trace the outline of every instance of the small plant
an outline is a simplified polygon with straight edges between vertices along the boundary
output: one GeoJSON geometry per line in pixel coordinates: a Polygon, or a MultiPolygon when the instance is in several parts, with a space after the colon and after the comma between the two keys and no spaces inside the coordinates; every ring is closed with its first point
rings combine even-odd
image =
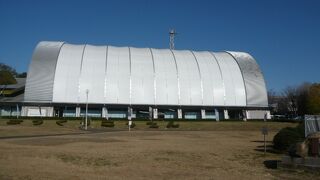
{"type": "Polygon", "coordinates": [[[12,119],[8,121],[7,120],[7,125],[15,125],[19,124],[23,122],[23,120],[17,119],[12,119]]]}
{"type": "Polygon", "coordinates": [[[101,122],[101,126],[106,127],[114,127],[115,126],[114,121],[104,120],[101,122]]]}
{"type": "MultiPolygon", "coordinates": [[[[136,125],[133,121],[130,126],[130,128],[134,128],[136,125]]],[[[127,127],[129,123],[127,121],[126,125],[127,127]]]]}
{"type": "Polygon", "coordinates": [[[169,121],[166,127],[169,128],[179,128],[179,124],[174,124],[174,121],[169,121]]]}
{"type": "Polygon", "coordinates": [[[151,125],[150,123],[149,128],[159,128],[159,127],[156,122],[151,122],[151,125]]]}
{"type": "Polygon", "coordinates": [[[35,124],[35,126],[43,124],[43,120],[33,120],[32,122],[34,126],[35,124]]]}
{"type": "MultiPolygon", "coordinates": [[[[90,126],[91,122],[91,118],[89,119],[87,119],[87,126],[90,126]]],[[[81,121],[80,124],[84,126],[85,124],[85,119],[81,121]]]]}
{"type": "Polygon", "coordinates": [[[64,122],[65,123],[68,121],[66,120],[59,120],[55,122],[57,123],[56,124],[60,126],[64,126],[64,122]]]}
{"type": "Polygon", "coordinates": [[[145,124],[148,125],[152,125],[153,123],[153,121],[149,121],[145,124]]]}

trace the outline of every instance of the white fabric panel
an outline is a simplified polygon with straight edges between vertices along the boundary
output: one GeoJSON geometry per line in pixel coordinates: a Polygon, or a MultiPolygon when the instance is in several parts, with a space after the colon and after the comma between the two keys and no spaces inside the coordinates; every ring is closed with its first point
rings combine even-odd
{"type": "Polygon", "coordinates": [[[173,53],[174,53],[178,68],[179,79],[180,87],[180,104],[183,105],[202,105],[201,90],[201,81],[196,61],[193,55],[190,51],[178,51],[174,50],[173,53]]]}
{"type": "Polygon", "coordinates": [[[36,48],[33,55],[31,63],[29,69],[26,82],[25,90],[24,101],[29,102],[51,102],[53,97],[53,85],[56,65],[61,46],[63,45],[63,42],[48,42],[44,41],[39,43],[36,48]]]}
{"type": "Polygon", "coordinates": [[[107,60],[106,83],[106,88],[105,93],[106,99],[106,103],[113,104],[129,104],[130,102],[130,68],[129,49],[126,47],[118,47],[108,46],[107,60]]]}
{"type": "Polygon", "coordinates": [[[131,104],[154,104],[154,78],[153,63],[151,53],[149,49],[145,48],[130,48],[131,58],[131,88],[132,86],[131,93],[131,104]]]}
{"type": "Polygon", "coordinates": [[[152,51],[154,59],[155,68],[156,92],[156,104],[163,105],[177,105],[179,104],[178,97],[178,84],[176,66],[173,56],[170,50],[154,49],[152,49],[152,51]]]}
{"type": "Polygon", "coordinates": [[[267,94],[263,75],[256,61],[248,53],[232,52],[223,52],[219,53],[183,51],[177,50],[171,51],[167,49],[162,50],[158,49],[96,46],[73,45],[60,42],[40,42],[35,51],[29,69],[25,92],[25,101],[30,102],[82,103],[86,103],[86,90],[89,89],[89,103],[108,104],[154,104],[159,105],[230,106],[268,107],[267,94]]]}
{"type": "Polygon", "coordinates": [[[244,84],[242,75],[239,67],[235,60],[227,53],[214,53],[215,56],[220,66],[224,83],[225,89],[225,105],[228,106],[246,106],[246,97],[244,84]]]}
{"type": "Polygon", "coordinates": [[[105,102],[104,91],[105,74],[106,60],[106,46],[95,46],[87,45],[83,54],[82,64],[80,77],[79,82],[79,89],[80,87],[79,94],[79,102],[81,103],[85,103],[86,101],[86,90],[89,90],[88,97],[88,102],[91,103],[99,103],[103,104],[105,102]]]}
{"type": "Polygon", "coordinates": [[[224,53],[213,53],[218,63],[221,70],[223,80],[224,90],[225,88],[224,97],[224,105],[234,105],[235,103],[235,97],[233,80],[228,65],[225,61],[226,54],[224,53]]]}
{"type": "Polygon", "coordinates": [[[224,88],[220,70],[217,62],[213,55],[209,52],[193,52],[197,59],[199,64],[203,86],[203,105],[209,105],[207,106],[213,105],[220,106],[224,105],[224,88]]]}
{"type": "Polygon", "coordinates": [[[258,65],[252,56],[246,53],[242,52],[229,52],[236,60],[238,63],[241,69],[244,79],[247,95],[247,105],[256,107],[257,106],[267,107],[268,105],[267,92],[265,83],[263,75],[258,65]]]}
{"type": "Polygon", "coordinates": [[[66,102],[75,103],[79,102],[78,93],[79,95],[79,81],[81,65],[82,56],[83,50],[85,46],[83,45],[75,45],[65,44],[61,49],[58,59],[55,76],[54,83],[53,98],[53,102],[66,102]]]}
{"type": "Polygon", "coordinates": [[[228,63],[230,70],[231,68],[231,73],[233,80],[235,89],[234,89],[236,97],[236,106],[246,106],[246,93],[245,88],[244,81],[242,73],[238,64],[235,60],[231,55],[227,53],[228,57],[226,61],[228,63]]]}

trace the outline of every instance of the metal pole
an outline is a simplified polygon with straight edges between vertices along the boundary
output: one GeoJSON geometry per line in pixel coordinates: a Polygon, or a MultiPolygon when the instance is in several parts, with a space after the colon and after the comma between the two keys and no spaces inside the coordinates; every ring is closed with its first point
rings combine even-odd
{"type": "MultiPolygon", "coordinates": [[[[265,126],[265,133],[263,133],[264,135],[264,156],[266,153],[266,137],[267,133],[268,129],[267,131],[267,125],[266,125],[265,126]]],[[[267,121],[267,113],[265,113],[264,116],[264,123],[266,124],[267,121]]]]}
{"type": "Polygon", "coordinates": [[[129,126],[128,127],[129,131],[131,131],[131,120],[129,120],[128,123],[129,126]]]}
{"type": "Polygon", "coordinates": [[[169,32],[170,40],[170,44],[169,42],[170,48],[170,50],[174,50],[175,49],[174,40],[176,34],[177,34],[175,30],[176,29],[171,29],[169,32]]]}
{"type": "Polygon", "coordinates": [[[266,135],[264,133],[264,156],[266,153],[266,138],[265,137],[266,135]]]}
{"type": "Polygon", "coordinates": [[[39,107],[40,118],[42,121],[42,117],[41,106],[39,104],[38,109],[39,107]]]}
{"type": "Polygon", "coordinates": [[[86,107],[85,120],[85,130],[87,130],[87,126],[88,114],[88,97],[89,91],[87,88],[86,93],[86,107]]]}
{"type": "Polygon", "coordinates": [[[16,104],[17,112],[16,117],[17,115],[17,120],[19,117],[19,108],[18,104],[16,104]]]}
{"type": "Polygon", "coordinates": [[[131,107],[128,107],[128,130],[131,131],[132,117],[131,118],[132,114],[132,110],[131,107]]]}

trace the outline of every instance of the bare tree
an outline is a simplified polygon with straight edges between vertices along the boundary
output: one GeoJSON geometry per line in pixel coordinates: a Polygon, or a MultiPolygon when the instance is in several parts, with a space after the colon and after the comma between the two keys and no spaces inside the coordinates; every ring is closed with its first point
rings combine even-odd
{"type": "Polygon", "coordinates": [[[271,112],[272,114],[277,113],[278,109],[278,105],[277,98],[278,100],[277,96],[278,97],[276,92],[272,89],[269,89],[267,93],[268,99],[268,103],[270,108],[271,106],[271,112]]]}
{"type": "Polygon", "coordinates": [[[297,87],[291,86],[286,87],[283,91],[283,96],[285,97],[287,105],[288,111],[289,114],[292,115],[297,115],[297,106],[298,92],[297,87]]]}

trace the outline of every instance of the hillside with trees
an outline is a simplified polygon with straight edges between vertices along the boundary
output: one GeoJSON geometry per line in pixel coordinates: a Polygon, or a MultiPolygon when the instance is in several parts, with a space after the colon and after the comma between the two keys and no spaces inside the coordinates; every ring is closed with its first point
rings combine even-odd
{"type": "Polygon", "coordinates": [[[15,78],[25,78],[27,74],[26,72],[21,73],[17,73],[17,71],[13,68],[8,65],[1,63],[0,64],[0,85],[4,85],[15,84],[17,83],[15,78]]]}

